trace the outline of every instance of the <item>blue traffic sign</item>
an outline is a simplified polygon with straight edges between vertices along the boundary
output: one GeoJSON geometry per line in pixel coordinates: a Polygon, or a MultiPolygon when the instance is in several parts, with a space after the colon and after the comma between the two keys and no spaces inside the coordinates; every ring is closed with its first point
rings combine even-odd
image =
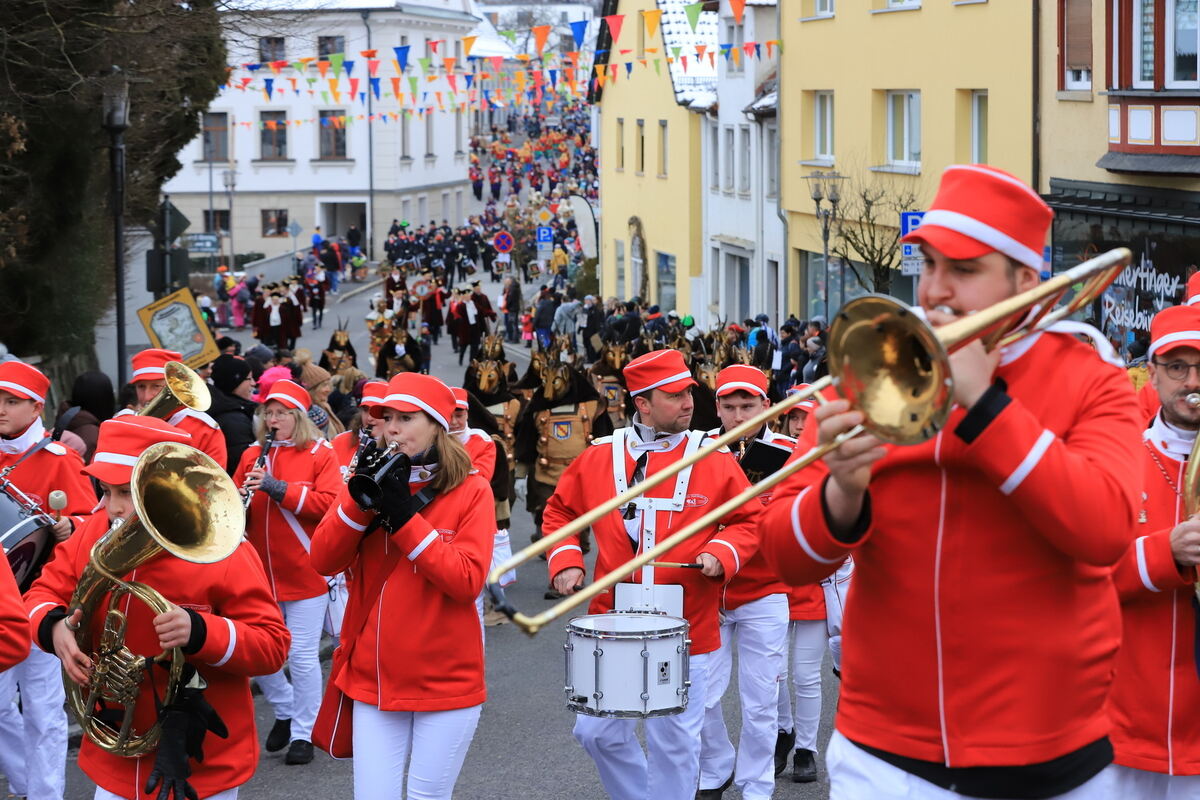
{"type": "MultiPolygon", "coordinates": [[[[902,237],[908,234],[920,226],[925,212],[921,211],[912,211],[910,212],[901,212],[900,217],[900,231],[902,237]]],[[[919,246],[912,244],[902,244],[902,257],[913,257],[920,256],[919,246]]]]}
{"type": "Polygon", "coordinates": [[[553,230],[549,227],[541,226],[537,228],[537,243],[553,243],[553,230]]]}

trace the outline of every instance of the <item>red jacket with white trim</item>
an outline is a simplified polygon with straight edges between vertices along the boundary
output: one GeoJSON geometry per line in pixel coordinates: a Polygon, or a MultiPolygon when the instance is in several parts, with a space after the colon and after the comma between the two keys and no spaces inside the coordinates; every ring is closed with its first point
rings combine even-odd
{"type": "Polygon", "coordinates": [[[193,440],[190,444],[210,456],[224,469],[228,469],[228,453],[225,437],[218,424],[211,416],[206,413],[184,408],[167,419],[168,423],[191,435],[193,440]]]}
{"type": "Polygon", "coordinates": [[[1183,503],[1160,470],[1160,463],[1176,486],[1182,487],[1186,462],[1168,454],[1147,437],[1143,457],[1143,514],[1135,526],[1137,538],[1114,570],[1114,578],[1121,601],[1123,632],[1109,704],[1116,763],[1129,767],[1174,775],[1200,775],[1200,688],[1195,657],[1195,612],[1192,605],[1196,569],[1180,567],[1174,560],[1170,542],[1170,531],[1186,518],[1183,503]]]}
{"type": "MultiPolygon", "coordinates": [[[[364,533],[376,515],[359,509],[344,486],[315,532],[311,554],[314,567],[327,576],[351,569],[356,578],[350,582],[346,618],[354,618],[364,603],[371,609],[361,632],[343,628],[343,636],[361,636],[336,684],[346,695],[388,711],[437,711],[475,706],[486,701],[482,631],[475,605],[491,561],[495,529],[494,504],[488,483],[477,474],[470,474],[461,484],[435,498],[399,530],[390,535],[380,528],[364,533]],[[365,596],[379,581],[381,569],[398,553],[400,557],[376,596],[365,596]]],[[[426,484],[411,483],[414,494],[426,484]]]]}
{"type": "MultiPolygon", "coordinates": [[[[326,440],[322,439],[302,447],[276,442],[267,458],[267,473],[288,483],[282,504],[277,502],[260,489],[254,495],[248,512],[247,535],[262,559],[273,594],[279,602],[307,599],[326,593],[329,585],[312,566],[308,555],[312,533],[328,509],[342,484],[332,448],[326,440]]],[[[251,444],[243,454],[233,479],[239,488],[261,453],[261,447],[257,442],[251,444]]]]}
{"type": "MultiPolygon", "coordinates": [[[[205,736],[203,763],[190,762],[193,773],[189,780],[202,798],[245,783],[255,772],[259,754],[249,677],[273,673],[282,667],[289,649],[290,635],[267,585],[260,560],[251,546],[243,541],[229,558],[213,564],[195,564],[164,554],[122,577],[148,584],[174,604],[194,612],[203,620],[206,634],[201,647],[187,658],[209,684],[203,695],[226,723],[230,737],[205,736]]],[[[55,556],[24,597],[34,635],[49,611],[67,606],[94,544],[109,530],[108,516],[102,511],[90,517],[83,527],[57,548],[55,556]]],[[[85,736],[79,754],[79,766],[99,786],[120,797],[152,799],[142,791],[153,766],[154,753],[138,758],[117,757],[97,747],[85,736]]],[[[152,623],[155,613],[149,607],[128,597],[117,606],[128,615],[126,644],[135,654],[154,655],[160,651],[152,623]]],[[[154,686],[143,678],[133,728],[144,732],[155,720],[154,686]]],[[[90,622],[95,642],[99,641],[109,600],[106,595],[90,622]]],[[[156,666],[155,682],[160,693],[166,682],[166,671],[156,666]]]]}
{"type": "MultiPolygon", "coordinates": [[[[1130,546],[1140,475],[1142,423],[1127,376],[1099,359],[1088,345],[1059,333],[1021,340],[1007,351],[995,375],[1007,385],[1008,404],[993,388],[969,421],[982,429],[961,428],[967,412],[956,407],[945,429],[923,445],[887,447],[888,454],[875,465],[869,491],[869,528],[852,546],[833,538],[822,509],[825,463],[818,461],[781,484],[765,516],[764,551],[786,582],[805,585],[832,573],[852,551],[857,572],[845,613],[844,672],[836,726],[848,739],[895,754],[952,766],[1007,766],[1042,762],[1067,754],[1108,734],[1111,726],[1104,709],[1120,634],[1119,608],[1110,570],[1130,546]],[[880,653],[902,654],[902,658],[880,658],[880,653]]],[[[817,425],[807,427],[797,454],[815,442],[817,425]]]]}
{"type": "Polygon", "coordinates": [[[30,629],[20,593],[6,559],[0,558],[0,671],[6,670],[23,661],[29,653],[31,637],[30,629]]]}
{"type": "Polygon", "coordinates": [[[496,447],[494,440],[484,431],[472,428],[467,428],[454,434],[466,450],[473,466],[486,481],[490,483],[495,473],[496,447]]]}
{"type": "MultiPolygon", "coordinates": [[[[654,583],[683,585],[683,611],[690,624],[691,653],[703,654],[720,648],[718,609],[724,584],[733,578],[758,550],[760,505],[751,502],[725,516],[720,531],[715,525],[666,552],[659,560],[693,564],[702,552],[716,557],[725,569],[723,578],[707,578],[699,570],[658,567],[654,569],[654,583]]],[[[613,468],[614,436],[597,439],[567,467],[544,511],[543,532],[547,536],[615,495],[613,468]]],[[[653,513],[657,516],[656,542],[661,542],[751,485],[733,458],[711,456],[693,466],[682,511],[641,512],[643,518],[653,513]]],[[[634,543],[619,512],[615,510],[592,526],[598,550],[594,579],[600,579],[643,550],[644,536],[634,543]]],[[[578,536],[565,538],[547,557],[550,579],[568,568],[586,569],[578,536]]],[[[646,478],[683,457],[685,446],[681,441],[668,450],[650,452],[645,467],[646,478]]],[[[613,609],[614,595],[611,589],[594,598],[588,613],[605,613],[613,609]]],[[[646,498],[671,499],[678,475],[648,491],[646,498]]],[[[636,461],[627,446],[623,460],[626,476],[633,476],[636,461]]],[[[641,582],[640,570],[627,580],[641,582]]],[[[636,441],[633,429],[623,429],[636,441]]]]}
{"type": "Polygon", "coordinates": [[[334,459],[338,469],[338,473],[344,483],[348,479],[350,472],[349,466],[360,445],[360,440],[358,431],[347,430],[335,436],[331,443],[334,459]]]}
{"type": "MultiPolygon", "coordinates": [[[[90,479],[82,473],[83,462],[78,453],[59,442],[52,442],[41,451],[31,456],[14,469],[8,476],[9,480],[48,514],[52,513],[48,503],[49,494],[57,489],[67,494],[67,504],[61,515],[69,516],[77,529],[94,510],[98,501],[90,479]]],[[[0,452],[0,470],[15,463],[29,447],[37,443],[42,437],[44,430],[39,420],[22,437],[27,445],[18,453],[0,452]]]]}

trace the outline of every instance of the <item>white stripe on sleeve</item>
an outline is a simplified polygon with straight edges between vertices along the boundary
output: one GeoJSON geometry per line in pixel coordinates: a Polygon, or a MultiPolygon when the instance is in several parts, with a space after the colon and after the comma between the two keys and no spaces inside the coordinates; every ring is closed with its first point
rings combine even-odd
{"type": "Polygon", "coordinates": [[[1013,493],[1036,467],[1056,437],[1049,429],[1043,431],[1020,464],[1008,477],[1000,487],[1000,491],[1006,495],[1013,493]]]}

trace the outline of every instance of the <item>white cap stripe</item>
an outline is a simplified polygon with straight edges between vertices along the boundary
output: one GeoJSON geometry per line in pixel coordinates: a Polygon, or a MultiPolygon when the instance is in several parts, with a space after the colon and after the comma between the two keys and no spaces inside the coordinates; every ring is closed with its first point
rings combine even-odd
{"type": "Polygon", "coordinates": [[[692,377],[690,371],[683,371],[650,385],[634,391],[632,390],[629,392],[632,397],[637,395],[679,380],[688,379],[692,377]]]}
{"type": "Polygon", "coordinates": [[[44,397],[39,395],[23,385],[7,381],[0,381],[0,389],[12,389],[21,392],[37,402],[44,403],[44,397]]]}
{"type": "Polygon", "coordinates": [[[430,405],[423,400],[415,396],[408,394],[390,394],[383,398],[382,403],[385,404],[392,402],[402,402],[417,406],[425,411],[436,420],[448,431],[450,426],[448,421],[430,405]]]}
{"type": "Polygon", "coordinates": [[[1178,331],[1159,337],[1159,339],[1153,341],[1148,349],[1147,357],[1151,358],[1160,350],[1169,345],[1182,341],[1189,341],[1195,344],[1200,342],[1200,330],[1189,330],[1187,331],[1178,331]]]}
{"type": "Polygon", "coordinates": [[[959,212],[942,209],[926,211],[919,228],[929,225],[946,228],[974,239],[1040,272],[1043,265],[1042,255],[1001,231],[979,220],[959,212]]]}
{"type": "Polygon", "coordinates": [[[134,466],[139,458],[135,456],[105,452],[96,452],[93,457],[93,462],[109,463],[130,466],[134,466]]]}
{"type": "Polygon", "coordinates": [[[766,392],[760,387],[752,383],[739,381],[735,381],[723,384],[718,387],[718,396],[722,396],[733,391],[739,390],[743,390],[763,397],[767,396],[766,392]]]}
{"type": "Polygon", "coordinates": [[[307,409],[302,405],[298,399],[290,395],[283,393],[271,393],[266,398],[264,403],[271,400],[275,400],[307,413],[307,409]]]}
{"type": "Polygon", "coordinates": [[[165,367],[143,367],[133,371],[131,375],[132,378],[136,378],[145,375],[152,375],[165,376],[165,367]]]}

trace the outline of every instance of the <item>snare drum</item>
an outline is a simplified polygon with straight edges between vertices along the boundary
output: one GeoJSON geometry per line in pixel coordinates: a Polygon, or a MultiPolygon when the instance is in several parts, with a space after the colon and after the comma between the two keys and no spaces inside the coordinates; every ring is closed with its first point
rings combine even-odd
{"type": "Polygon", "coordinates": [[[690,641],[688,637],[689,625],[685,619],[650,613],[612,612],[578,617],[566,625],[568,639],[565,645],[566,677],[565,691],[568,708],[581,714],[610,718],[644,718],[682,713],[687,707],[690,682],[688,670],[690,641]]]}
{"type": "Polygon", "coordinates": [[[0,548],[4,552],[20,591],[25,592],[39,573],[41,567],[51,552],[54,541],[51,528],[55,521],[46,515],[28,515],[14,499],[4,492],[0,492],[0,548]]]}

